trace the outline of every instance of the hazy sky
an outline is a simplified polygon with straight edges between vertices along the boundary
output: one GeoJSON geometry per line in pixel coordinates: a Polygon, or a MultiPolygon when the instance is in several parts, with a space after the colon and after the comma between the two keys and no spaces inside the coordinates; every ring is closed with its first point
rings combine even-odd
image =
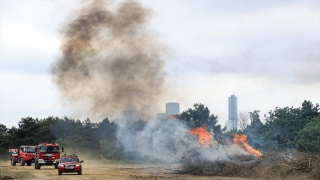
{"type": "MultiPolygon", "coordinates": [[[[238,98],[238,111],[245,111],[261,110],[261,116],[278,107],[300,107],[304,100],[311,100],[314,104],[320,102],[320,0],[307,1],[283,0],[279,1],[225,0],[146,0],[141,2],[154,12],[148,28],[154,35],[160,37],[168,49],[165,67],[166,75],[166,86],[168,90],[159,103],[164,105],[157,112],[165,112],[165,102],[179,102],[181,111],[191,108],[194,103],[202,103],[210,108],[211,113],[218,115],[219,124],[224,125],[228,117],[228,98],[233,92],[238,98]]],[[[50,72],[50,66],[61,54],[59,48],[61,44],[59,30],[73,10],[79,8],[82,1],[75,1],[54,0],[50,1],[34,0],[0,0],[0,123],[8,127],[17,126],[21,118],[29,116],[35,118],[45,118],[49,116],[67,117],[84,119],[84,117],[75,117],[68,108],[61,106],[57,89],[52,82],[50,72]]]]}

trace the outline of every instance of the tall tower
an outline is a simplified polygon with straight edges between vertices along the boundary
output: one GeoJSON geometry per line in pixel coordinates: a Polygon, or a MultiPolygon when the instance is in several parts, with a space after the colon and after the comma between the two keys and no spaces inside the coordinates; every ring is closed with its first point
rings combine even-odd
{"type": "Polygon", "coordinates": [[[180,114],[180,107],[179,103],[173,102],[168,102],[170,103],[166,103],[166,115],[169,116],[176,115],[180,114]]]}
{"type": "Polygon", "coordinates": [[[235,129],[233,130],[237,130],[237,113],[238,115],[237,108],[237,98],[234,94],[232,95],[228,98],[228,107],[229,113],[228,118],[230,125],[230,130],[235,129]]]}

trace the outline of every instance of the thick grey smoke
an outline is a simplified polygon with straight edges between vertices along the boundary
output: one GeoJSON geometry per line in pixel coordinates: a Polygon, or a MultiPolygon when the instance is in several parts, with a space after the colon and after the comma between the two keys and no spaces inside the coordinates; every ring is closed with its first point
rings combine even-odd
{"type": "Polygon", "coordinates": [[[163,90],[165,74],[163,70],[164,62],[163,57],[165,49],[163,45],[157,38],[147,31],[147,23],[149,22],[152,12],[144,7],[139,3],[135,1],[125,1],[117,4],[110,1],[101,1],[95,0],[84,6],[73,14],[65,25],[61,29],[62,42],[61,49],[62,55],[52,65],[51,72],[53,76],[53,81],[58,87],[63,104],[76,112],[74,113],[100,120],[108,116],[109,118],[123,113],[124,110],[134,111],[141,118],[148,118],[150,114],[155,113],[155,106],[163,90]]]}
{"type": "Polygon", "coordinates": [[[198,137],[194,135],[191,135],[189,128],[179,120],[153,120],[155,121],[148,122],[144,128],[140,131],[136,131],[129,126],[123,127],[119,127],[117,134],[118,141],[123,145],[126,153],[138,159],[145,157],[149,160],[157,162],[174,163],[180,163],[181,160],[197,153],[199,158],[203,160],[213,161],[218,160],[230,160],[228,156],[243,154],[247,154],[244,150],[237,146],[233,145],[225,145],[223,146],[214,141],[212,146],[208,148],[203,148],[198,142],[198,137]]]}

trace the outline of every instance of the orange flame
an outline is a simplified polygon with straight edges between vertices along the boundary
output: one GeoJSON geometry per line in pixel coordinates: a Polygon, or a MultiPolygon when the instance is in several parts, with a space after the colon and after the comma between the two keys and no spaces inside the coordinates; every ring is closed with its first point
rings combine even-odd
{"type": "Polygon", "coordinates": [[[192,129],[191,128],[190,133],[194,135],[198,135],[199,139],[199,144],[202,145],[204,146],[202,147],[210,147],[208,146],[212,145],[212,136],[206,129],[206,127],[199,127],[197,128],[192,129]]]}
{"type": "Polygon", "coordinates": [[[248,144],[249,141],[247,139],[247,135],[243,134],[237,135],[239,134],[233,134],[234,137],[233,140],[235,144],[241,147],[246,151],[250,153],[258,156],[262,156],[262,153],[257,150],[256,150],[248,144]]]}

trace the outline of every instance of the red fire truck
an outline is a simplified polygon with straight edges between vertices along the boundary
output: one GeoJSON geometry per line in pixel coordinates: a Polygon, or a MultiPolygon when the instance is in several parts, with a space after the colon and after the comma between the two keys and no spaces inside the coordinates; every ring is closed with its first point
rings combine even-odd
{"type": "Polygon", "coordinates": [[[35,146],[20,146],[20,148],[15,148],[9,149],[11,164],[11,166],[15,166],[17,164],[15,163],[20,163],[21,166],[23,166],[26,164],[28,165],[26,166],[31,166],[32,162],[34,162],[35,156],[35,146]]]}
{"type": "MultiPolygon", "coordinates": [[[[60,158],[60,145],[56,143],[49,143],[43,142],[45,143],[41,143],[34,149],[36,149],[35,158],[35,169],[40,169],[42,165],[43,167],[44,165],[48,166],[52,166],[53,165],[56,170],[58,167],[59,162],[60,158]]],[[[61,149],[61,152],[63,152],[63,146],[61,149]]]]}

